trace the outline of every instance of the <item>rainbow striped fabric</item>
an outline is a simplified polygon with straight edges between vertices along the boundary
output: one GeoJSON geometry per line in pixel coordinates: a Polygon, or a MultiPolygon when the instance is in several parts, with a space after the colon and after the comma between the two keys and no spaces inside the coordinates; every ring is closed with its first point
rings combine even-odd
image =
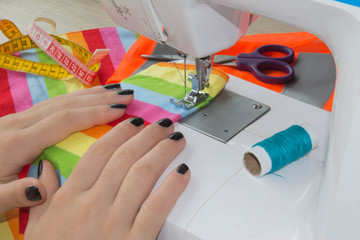
{"type": "MultiPolygon", "coordinates": [[[[39,76],[20,72],[9,71],[4,69],[0,69],[0,96],[0,117],[9,114],[23,111],[42,101],[58,95],[64,94],[89,87],[76,80],[61,81],[39,76]]],[[[110,54],[102,60],[101,68],[94,82],[95,85],[105,84],[107,80],[114,72],[128,50],[136,40],[137,36],[133,33],[120,27],[111,27],[70,33],[58,35],[62,37],[77,43],[88,49],[92,52],[96,49],[103,48],[107,48],[111,49],[110,54]]],[[[23,239],[27,220],[27,209],[16,209],[0,217],[0,239],[8,240],[23,239]]],[[[92,133],[97,130],[88,130],[90,136],[83,133],[76,133],[71,138],[79,136],[78,141],[80,142],[79,146],[75,147],[64,157],[67,161],[61,162],[69,168],[71,168],[72,159],[84,150],[80,147],[96,139],[92,133]],[[80,138],[83,136],[89,136],[89,138],[80,138]]],[[[53,63],[55,62],[39,49],[32,49],[16,54],[23,58],[39,62],[53,63]]],[[[61,144],[46,151],[43,155],[47,155],[56,152],[57,148],[61,149],[61,144]]],[[[27,175],[29,165],[18,176],[23,177],[27,175]]],[[[104,129],[108,129],[112,126],[104,126],[99,128],[104,129]]],[[[66,144],[65,140],[62,144],[66,144]]],[[[59,152],[67,152],[64,150],[59,152]]],[[[71,52],[71,49],[66,49],[71,52]]]]}
{"type": "MultiPolygon", "coordinates": [[[[1,96],[0,101],[0,117],[11,113],[23,111],[40,102],[55,96],[75,91],[86,87],[80,81],[76,80],[61,81],[26,73],[10,71],[4,69],[0,69],[0,92],[1,96]]],[[[77,43],[93,52],[97,49],[102,48],[107,48],[111,49],[110,54],[102,62],[102,66],[95,81],[94,85],[104,84],[107,80],[114,72],[124,56],[126,51],[128,50],[137,38],[135,34],[122,28],[103,28],[70,33],[59,35],[59,36],[77,43]]],[[[39,49],[32,49],[16,54],[23,58],[38,62],[55,63],[52,59],[39,49]]],[[[69,52],[73,52],[68,47],[69,52]]]]}
{"type": "MultiPolygon", "coordinates": [[[[134,116],[139,116],[143,118],[146,124],[151,123],[166,117],[171,119],[175,122],[183,118],[204,106],[214,98],[224,87],[228,80],[228,75],[220,70],[213,69],[209,82],[211,87],[205,90],[209,95],[205,102],[194,108],[188,109],[176,106],[171,103],[170,99],[177,100],[181,99],[185,94],[183,81],[179,74],[178,70],[184,69],[182,64],[177,64],[176,66],[172,63],[157,63],[142,71],[122,81],[121,85],[123,89],[134,89],[134,101],[128,106],[126,115],[115,122],[105,125],[99,126],[80,132],[75,133],[71,135],[63,141],[53,146],[46,149],[40,157],[40,159],[50,160],[58,171],[61,180],[61,184],[68,178],[73,168],[80,158],[93,143],[119,122],[134,116]]],[[[29,175],[36,177],[37,168],[36,163],[29,169],[29,175]]],[[[195,73],[195,65],[187,65],[187,73],[195,73]]],[[[191,90],[191,83],[188,87],[187,91],[191,90]]]]}
{"type": "MultiPolygon", "coordinates": [[[[169,99],[178,100],[185,96],[185,92],[183,79],[178,72],[184,68],[184,64],[164,63],[158,63],[128,78],[124,79],[121,83],[123,89],[134,89],[134,99],[127,109],[127,113],[120,119],[114,122],[79,132],[74,133],[61,142],[46,149],[38,159],[44,159],[51,161],[58,173],[61,185],[69,176],[73,168],[81,157],[94,142],[118,123],[130,117],[139,116],[145,120],[146,125],[165,117],[170,118],[175,122],[188,115],[207,104],[223,89],[229,78],[227,74],[220,70],[214,68],[210,77],[210,87],[205,90],[209,95],[205,102],[196,108],[190,109],[181,108],[172,104],[169,99]]],[[[63,81],[55,80],[23,73],[0,70],[0,77],[7,80],[7,86],[0,90],[1,94],[6,94],[7,98],[0,102],[1,116],[14,112],[22,111],[37,103],[52,97],[82,89],[88,87],[77,80],[63,81]]],[[[120,28],[105,28],[65,34],[61,36],[67,38],[87,48],[92,52],[97,48],[111,48],[110,55],[101,62],[101,67],[94,85],[104,85],[114,72],[129,48],[136,38],[134,34],[120,28]]],[[[28,213],[25,209],[21,209],[19,220],[15,217],[19,215],[18,209],[6,215],[7,222],[0,223],[0,239],[23,239],[28,213]]],[[[21,57],[43,62],[53,62],[50,58],[39,50],[35,50],[20,53],[21,57]]],[[[38,160],[34,164],[26,168],[20,175],[36,177],[38,160]]],[[[195,73],[195,66],[187,64],[187,73],[195,73]]],[[[191,82],[187,86],[187,92],[191,90],[191,82]]]]}
{"type": "MultiPolygon", "coordinates": [[[[224,87],[229,78],[227,74],[220,70],[213,68],[209,81],[210,87],[205,89],[204,92],[209,94],[208,98],[202,103],[191,109],[183,108],[175,105],[170,102],[171,99],[175,101],[182,99],[185,94],[183,77],[178,74],[185,68],[183,64],[166,63],[162,62],[154,65],[129,78],[125,79],[121,82],[122,87],[125,88],[134,89],[134,100],[127,110],[127,113],[133,115],[142,117],[146,122],[154,122],[164,117],[170,118],[175,122],[185,117],[198,109],[207,105],[224,87]]],[[[187,73],[195,73],[195,65],[187,65],[187,73]]],[[[192,86],[190,81],[187,85],[186,93],[190,91],[192,86]]]]}

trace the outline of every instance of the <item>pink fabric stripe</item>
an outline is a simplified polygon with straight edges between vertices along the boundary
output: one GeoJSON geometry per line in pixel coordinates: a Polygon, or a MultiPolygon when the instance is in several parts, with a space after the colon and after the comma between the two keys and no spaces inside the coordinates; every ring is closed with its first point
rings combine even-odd
{"type": "MultiPolygon", "coordinates": [[[[33,103],[30,90],[28,84],[26,76],[26,73],[21,72],[17,72],[9,70],[8,72],[7,70],[9,84],[11,93],[12,94],[15,110],[16,112],[20,112],[25,110],[33,106],[33,103]]],[[[19,57],[21,56],[17,54],[16,54],[15,55],[19,57]]]]}
{"type": "Polygon", "coordinates": [[[125,50],[119,36],[117,31],[116,28],[100,28],[100,33],[102,37],[104,43],[107,49],[111,49],[109,55],[111,59],[114,69],[118,69],[117,68],[123,58],[125,54],[125,50]]]}
{"type": "Polygon", "coordinates": [[[160,107],[134,99],[127,109],[127,113],[131,115],[142,117],[145,121],[151,122],[155,122],[163,118],[169,118],[174,122],[180,121],[179,120],[183,117],[179,114],[175,114],[167,111],[160,107]]]}

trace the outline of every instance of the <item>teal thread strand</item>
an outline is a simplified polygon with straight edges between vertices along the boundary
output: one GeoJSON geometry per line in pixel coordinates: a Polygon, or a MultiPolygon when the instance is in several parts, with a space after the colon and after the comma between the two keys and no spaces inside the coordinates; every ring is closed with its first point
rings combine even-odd
{"type": "Polygon", "coordinates": [[[300,158],[312,150],[312,144],[310,136],[303,127],[297,125],[293,125],[287,129],[276,134],[271,137],[264,140],[254,145],[264,148],[270,157],[272,162],[272,168],[269,173],[276,171],[280,169],[286,165],[300,158]]]}

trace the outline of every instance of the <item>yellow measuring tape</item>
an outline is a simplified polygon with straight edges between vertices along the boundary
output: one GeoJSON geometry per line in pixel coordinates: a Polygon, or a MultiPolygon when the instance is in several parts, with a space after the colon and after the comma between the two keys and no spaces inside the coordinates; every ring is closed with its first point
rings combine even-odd
{"type": "Polygon", "coordinates": [[[55,23],[49,19],[39,18],[29,25],[28,29],[29,35],[23,35],[13,22],[8,20],[0,19],[0,29],[9,40],[9,41],[0,45],[0,68],[17,71],[35,74],[60,80],[67,80],[75,77],[87,85],[91,84],[97,72],[100,68],[100,61],[108,54],[109,50],[106,49],[98,50],[93,54],[86,49],[73,42],[51,34],[47,34],[34,23],[37,21],[43,21],[51,24],[54,31],[55,23]],[[36,62],[17,57],[11,54],[38,47],[39,47],[45,51],[48,55],[58,62],[58,64],[52,64],[36,62]],[[70,47],[78,53],[81,59],[77,59],[62,47],[61,45],[65,45],[70,47]]]}

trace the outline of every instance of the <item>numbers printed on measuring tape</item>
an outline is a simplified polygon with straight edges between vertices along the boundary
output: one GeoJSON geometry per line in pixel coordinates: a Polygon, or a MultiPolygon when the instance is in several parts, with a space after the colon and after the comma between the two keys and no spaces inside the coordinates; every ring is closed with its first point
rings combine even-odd
{"type": "Polygon", "coordinates": [[[0,29],[9,40],[9,41],[0,45],[0,68],[11,70],[31,73],[60,80],[66,80],[75,77],[89,86],[93,81],[97,72],[100,68],[100,61],[108,54],[109,50],[107,49],[102,49],[96,50],[93,54],[79,45],[73,42],[54,35],[50,35],[36,25],[35,21],[42,21],[50,23],[54,29],[55,25],[51,20],[40,18],[29,24],[27,29],[29,35],[22,35],[18,28],[11,21],[0,19],[0,29]],[[12,55],[14,53],[29,49],[36,48],[36,46],[40,48],[48,55],[59,64],[40,63],[28,60],[12,55]],[[69,46],[73,50],[78,53],[82,60],[81,61],[76,58],[61,45],[69,46]]]}

